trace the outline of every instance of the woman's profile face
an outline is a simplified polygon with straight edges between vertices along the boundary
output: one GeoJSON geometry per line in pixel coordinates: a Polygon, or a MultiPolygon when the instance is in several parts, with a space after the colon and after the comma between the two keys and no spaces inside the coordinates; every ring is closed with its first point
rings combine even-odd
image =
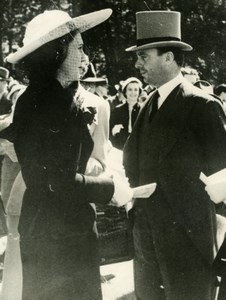
{"type": "Polygon", "coordinates": [[[130,83],[129,83],[126,88],[126,93],[125,93],[127,101],[128,102],[134,102],[138,100],[139,94],[139,87],[138,83],[134,82],[130,83]]]}
{"type": "Polygon", "coordinates": [[[66,58],[60,67],[59,72],[64,76],[64,80],[70,82],[79,80],[80,76],[80,69],[82,64],[82,60],[84,59],[83,45],[83,41],[80,33],[77,33],[74,37],[74,38],[70,43],[68,47],[68,50],[66,58]]]}

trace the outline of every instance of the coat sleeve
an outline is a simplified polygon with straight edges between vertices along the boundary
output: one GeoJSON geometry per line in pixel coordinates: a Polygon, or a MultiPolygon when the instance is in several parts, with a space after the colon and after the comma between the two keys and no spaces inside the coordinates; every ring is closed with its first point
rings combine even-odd
{"type": "Polygon", "coordinates": [[[205,171],[207,176],[211,175],[216,172],[226,167],[226,117],[224,113],[223,109],[221,105],[218,101],[208,101],[201,107],[199,107],[199,111],[197,119],[197,125],[196,129],[195,129],[199,139],[199,143],[202,143],[203,154],[205,157],[206,165],[206,169],[205,171]]]}
{"type": "Polygon", "coordinates": [[[114,184],[112,179],[102,178],[92,176],[88,176],[77,173],[75,177],[75,183],[77,191],[82,197],[82,201],[85,201],[89,203],[95,203],[108,204],[110,201],[114,193],[114,184]]]}

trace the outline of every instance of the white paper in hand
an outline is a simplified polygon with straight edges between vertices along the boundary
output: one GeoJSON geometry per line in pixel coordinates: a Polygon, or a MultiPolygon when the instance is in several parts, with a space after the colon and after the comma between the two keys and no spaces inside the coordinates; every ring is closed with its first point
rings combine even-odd
{"type": "Polygon", "coordinates": [[[144,185],[134,188],[133,189],[133,198],[148,198],[152,195],[156,188],[157,184],[156,183],[152,183],[150,184],[144,185]]]}

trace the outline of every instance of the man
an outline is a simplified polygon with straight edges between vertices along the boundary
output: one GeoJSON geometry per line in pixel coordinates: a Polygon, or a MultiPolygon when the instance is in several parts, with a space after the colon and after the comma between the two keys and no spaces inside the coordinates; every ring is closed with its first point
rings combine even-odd
{"type": "Polygon", "coordinates": [[[109,127],[110,109],[108,103],[100,97],[89,91],[84,78],[86,74],[90,74],[91,72],[95,72],[94,68],[89,61],[89,56],[85,55],[80,69],[81,83],[79,86],[78,93],[83,102],[83,107],[94,107],[96,110],[96,114],[94,122],[89,126],[91,136],[94,142],[94,147],[90,158],[87,165],[86,172],[87,175],[98,175],[103,172],[106,168],[106,159],[109,148],[109,127]]]}
{"type": "Polygon", "coordinates": [[[105,100],[108,98],[108,82],[107,78],[106,78],[88,77],[83,80],[83,84],[88,88],[88,90],[101,98],[105,100]]]}
{"type": "Polygon", "coordinates": [[[214,285],[215,277],[212,273],[212,266],[217,249],[216,236],[216,216],[214,207],[205,191],[203,183],[199,180],[200,172],[210,175],[224,168],[226,161],[226,134],[224,126],[226,122],[225,116],[220,102],[200,89],[195,87],[182,77],[183,52],[192,50],[191,46],[181,41],[180,24],[180,13],[169,11],[149,11],[137,13],[137,46],[130,47],[126,51],[136,51],[137,57],[135,67],[138,68],[146,83],[156,86],[157,90],[153,92],[142,108],[132,132],[125,146],[124,153],[124,164],[127,175],[132,186],[153,182],[157,182],[157,188],[150,198],[141,200],[136,199],[131,213],[134,221],[133,231],[135,252],[134,264],[135,276],[135,289],[138,300],[207,300],[214,299],[214,285]]]}

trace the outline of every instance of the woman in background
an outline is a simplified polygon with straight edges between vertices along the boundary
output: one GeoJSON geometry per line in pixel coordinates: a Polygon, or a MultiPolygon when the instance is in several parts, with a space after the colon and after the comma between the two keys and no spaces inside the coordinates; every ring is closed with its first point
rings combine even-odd
{"type": "Polygon", "coordinates": [[[112,111],[110,119],[110,139],[114,147],[118,148],[118,149],[122,150],[125,143],[128,137],[132,130],[135,121],[140,110],[140,104],[138,101],[140,95],[142,91],[142,84],[138,78],[131,77],[123,82],[122,87],[122,91],[126,100],[126,103],[116,106],[114,110],[112,111]]]}

